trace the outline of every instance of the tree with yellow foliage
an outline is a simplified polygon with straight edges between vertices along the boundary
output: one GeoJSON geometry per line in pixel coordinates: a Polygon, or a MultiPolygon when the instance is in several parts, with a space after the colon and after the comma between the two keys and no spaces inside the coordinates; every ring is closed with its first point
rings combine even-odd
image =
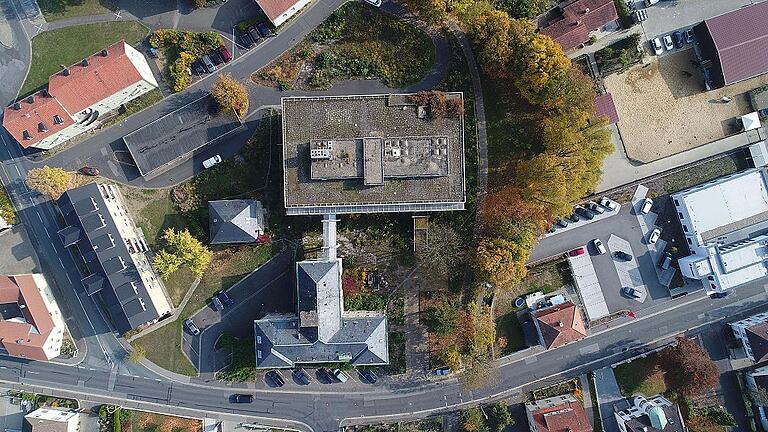
{"type": "Polygon", "coordinates": [[[229,108],[235,111],[241,118],[245,116],[248,110],[249,102],[248,94],[244,86],[232,77],[231,74],[221,74],[211,90],[213,97],[222,108],[229,108]]]}

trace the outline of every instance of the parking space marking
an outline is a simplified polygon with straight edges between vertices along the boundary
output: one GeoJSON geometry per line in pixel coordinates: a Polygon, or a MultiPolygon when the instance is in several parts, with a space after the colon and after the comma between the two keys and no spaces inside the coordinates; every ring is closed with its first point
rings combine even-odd
{"type": "Polygon", "coordinates": [[[644,303],[648,295],[648,288],[644,283],[640,271],[639,265],[635,256],[631,254],[631,247],[628,241],[612,233],[607,243],[608,249],[612,256],[612,260],[622,287],[628,287],[635,288],[640,293],[640,297],[634,300],[644,303]],[[619,251],[627,253],[632,257],[628,262],[614,256],[612,254],[619,251]]]}

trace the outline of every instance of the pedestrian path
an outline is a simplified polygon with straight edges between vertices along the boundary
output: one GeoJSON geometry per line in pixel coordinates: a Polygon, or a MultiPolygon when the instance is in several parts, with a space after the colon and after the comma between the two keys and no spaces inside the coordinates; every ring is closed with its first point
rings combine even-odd
{"type": "Polygon", "coordinates": [[[603,431],[610,432],[617,432],[619,429],[613,411],[613,405],[623,399],[621,392],[615,377],[612,367],[605,367],[594,371],[595,385],[595,390],[603,431]]]}

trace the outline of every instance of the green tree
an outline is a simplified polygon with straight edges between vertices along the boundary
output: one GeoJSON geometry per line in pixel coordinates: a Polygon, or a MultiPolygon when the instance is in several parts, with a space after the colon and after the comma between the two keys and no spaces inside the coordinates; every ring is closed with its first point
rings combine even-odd
{"type": "Polygon", "coordinates": [[[211,93],[219,105],[224,108],[228,108],[234,110],[241,118],[245,116],[248,110],[249,102],[248,92],[243,85],[232,77],[231,74],[220,74],[216,82],[211,89],[211,93]]]}
{"type": "Polygon", "coordinates": [[[53,199],[58,199],[70,186],[70,174],[62,168],[54,168],[47,166],[40,168],[35,168],[28,171],[26,181],[27,186],[38,191],[43,194],[53,199]]]}
{"type": "Polygon", "coordinates": [[[483,414],[479,408],[470,408],[462,412],[462,429],[466,432],[488,432],[488,428],[486,424],[485,418],[483,414]]]}
{"type": "Polygon", "coordinates": [[[180,257],[161,249],[155,256],[153,260],[153,266],[164,281],[167,281],[172,274],[177,270],[182,263],[182,261],[180,257]]]}
{"type": "Polygon", "coordinates": [[[460,370],[462,365],[461,354],[458,349],[454,344],[449,346],[445,347],[439,352],[438,357],[441,363],[445,366],[451,369],[451,371],[455,372],[460,370]]]}
{"type": "Polygon", "coordinates": [[[532,19],[536,17],[547,10],[551,4],[551,0],[499,0],[496,4],[499,8],[505,11],[514,18],[528,18],[532,19]]]}
{"type": "Polygon", "coordinates": [[[446,335],[455,331],[459,312],[458,305],[452,302],[446,302],[436,307],[432,306],[424,310],[424,316],[423,320],[428,329],[440,335],[446,335]]]}
{"type": "Polygon", "coordinates": [[[506,59],[510,57],[510,40],[509,36],[511,22],[507,13],[497,10],[489,3],[485,1],[476,1],[466,8],[460,16],[468,35],[480,49],[478,60],[486,72],[496,76],[504,72],[506,59]]]}
{"type": "Polygon", "coordinates": [[[720,407],[709,407],[704,410],[704,415],[709,419],[719,425],[728,427],[732,427],[737,425],[734,416],[723,408],[724,407],[718,406],[720,407]]]}
{"type": "MultiPolygon", "coordinates": [[[[163,235],[163,240],[166,246],[164,249],[168,254],[173,255],[178,258],[180,265],[187,265],[196,277],[201,277],[212,260],[213,253],[197,239],[191,235],[188,229],[184,229],[177,232],[172,228],[168,228],[163,235]]],[[[166,257],[162,259],[167,261],[171,268],[175,262],[171,258],[166,257]]]]}
{"type": "Polygon", "coordinates": [[[492,405],[486,409],[488,416],[488,425],[491,432],[501,432],[508,426],[514,424],[514,420],[507,405],[501,402],[492,405]]]}

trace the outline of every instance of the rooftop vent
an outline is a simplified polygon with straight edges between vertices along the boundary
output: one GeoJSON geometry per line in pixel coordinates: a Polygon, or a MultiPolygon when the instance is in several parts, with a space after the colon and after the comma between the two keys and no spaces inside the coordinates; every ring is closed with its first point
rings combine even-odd
{"type": "Polygon", "coordinates": [[[590,12],[590,8],[585,8],[584,13],[585,14],[591,13],[590,12]]]}
{"type": "Polygon", "coordinates": [[[105,48],[101,50],[100,54],[104,57],[108,56],[108,50],[105,48]]]}
{"type": "Polygon", "coordinates": [[[24,130],[22,135],[24,140],[31,140],[32,138],[32,137],[28,130],[24,130]]]}
{"type": "Polygon", "coordinates": [[[34,102],[34,95],[31,95],[27,97],[27,102],[31,104],[35,103],[34,102]]]}
{"type": "Polygon", "coordinates": [[[62,73],[64,76],[68,76],[70,75],[70,71],[69,68],[64,68],[62,73]]]}
{"type": "Polygon", "coordinates": [[[43,121],[38,124],[38,128],[40,132],[47,132],[48,130],[48,129],[43,121]]]}
{"type": "Polygon", "coordinates": [[[56,116],[55,114],[53,118],[54,124],[60,124],[64,123],[64,121],[62,117],[57,114],[56,116]]]}
{"type": "Polygon", "coordinates": [[[22,105],[18,102],[15,102],[13,105],[13,109],[16,110],[20,110],[21,106],[22,105]]]}
{"type": "Polygon", "coordinates": [[[86,67],[90,64],[89,63],[87,58],[81,61],[81,65],[84,67],[86,67]]]}

